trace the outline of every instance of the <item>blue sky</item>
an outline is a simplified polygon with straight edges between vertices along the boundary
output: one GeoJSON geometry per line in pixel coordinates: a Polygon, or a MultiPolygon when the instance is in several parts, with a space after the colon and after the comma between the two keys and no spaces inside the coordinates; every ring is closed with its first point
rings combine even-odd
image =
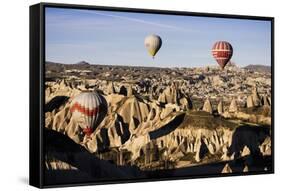
{"type": "Polygon", "coordinates": [[[216,61],[212,58],[211,51],[212,45],[219,40],[225,40],[232,44],[234,51],[232,59],[238,66],[245,66],[251,64],[271,65],[271,25],[269,21],[246,20],[200,17],[148,14],[105,11],[53,8],[46,8],[46,60],[49,61],[72,64],[83,60],[95,64],[120,65],[148,66],[167,67],[193,67],[209,65],[216,65],[216,61]],[[144,38],[150,34],[158,34],[162,39],[162,47],[153,60],[147,52],[144,46],[144,38]]]}

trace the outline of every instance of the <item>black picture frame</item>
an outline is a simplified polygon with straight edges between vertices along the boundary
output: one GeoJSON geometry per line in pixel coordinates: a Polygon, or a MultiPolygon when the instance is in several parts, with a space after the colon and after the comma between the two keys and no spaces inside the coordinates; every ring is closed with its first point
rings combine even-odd
{"type": "Polygon", "coordinates": [[[155,181],[172,180],[196,178],[222,177],[231,176],[253,175],[260,174],[269,174],[274,173],[274,18],[272,17],[253,16],[245,15],[220,14],[214,13],[202,13],[164,10],[142,9],[129,8],[82,5],[65,4],[45,3],[40,3],[35,5],[30,6],[30,82],[29,80],[30,88],[30,110],[29,147],[29,184],[39,188],[45,188],[71,186],[94,185],[100,184],[123,183],[138,182],[155,181]],[[272,134],[271,138],[272,146],[272,169],[268,171],[257,172],[222,174],[216,174],[170,177],[166,177],[143,179],[129,179],[92,182],[79,182],[73,183],[53,184],[47,185],[44,181],[44,133],[45,135],[44,129],[45,117],[44,113],[45,97],[44,85],[45,79],[45,10],[46,7],[62,8],[69,9],[99,10],[123,12],[146,13],[170,15],[196,16],[203,17],[228,18],[232,18],[253,20],[270,21],[271,23],[271,88],[272,102],[271,107],[272,115],[272,134]]]}

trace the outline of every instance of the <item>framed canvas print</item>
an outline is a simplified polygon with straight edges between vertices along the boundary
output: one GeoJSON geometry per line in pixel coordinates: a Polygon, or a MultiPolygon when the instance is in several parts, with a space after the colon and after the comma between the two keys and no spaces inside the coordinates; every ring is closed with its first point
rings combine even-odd
{"type": "Polygon", "coordinates": [[[30,7],[30,184],[40,188],[64,186],[166,180],[205,177],[218,177],[240,175],[266,174],[274,172],[274,43],[274,19],[270,17],[231,15],[140,9],[41,3],[30,7]]]}

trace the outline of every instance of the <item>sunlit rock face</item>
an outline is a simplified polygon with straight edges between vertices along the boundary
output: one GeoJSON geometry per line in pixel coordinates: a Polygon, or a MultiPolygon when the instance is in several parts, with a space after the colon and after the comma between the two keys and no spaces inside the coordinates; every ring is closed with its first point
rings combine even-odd
{"type": "MultiPolygon", "coordinates": [[[[108,160],[118,165],[129,166],[135,165],[142,170],[149,170],[179,168],[237,160],[243,158],[259,156],[271,156],[271,97],[266,89],[269,85],[267,81],[260,81],[258,85],[252,84],[254,80],[249,80],[255,77],[240,70],[230,70],[227,76],[222,73],[219,77],[215,69],[180,70],[172,72],[171,69],[161,70],[161,74],[139,69],[120,70],[120,76],[115,79],[108,79],[111,75],[112,70],[105,67],[102,74],[98,74],[92,79],[90,75],[85,79],[81,79],[78,74],[71,77],[64,76],[52,81],[46,81],[45,92],[45,128],[51,129],[68,137],[94,155],[103,160],[108,160]],[[107,114],[89,137],[85,135],[80,124],[74,119],[70,110],[72,101],[76,96],[85,91],[96,91],[105,98],[107,105],[107,114]],[[241,74],[237,80],[230,79],[230,75],[239,75],[235,73],[241,74]],[[136,72],[144,76],[142,82],[136,72]],[[179,78],[178,73],[184,76],[179,78]],[[232,88],[227,88],[230,83],[232,88]]],[[[75,169],[75,167],[49,157],[46,166],[51,169],[75,169]]],[[[219,171],[223,173],[232,173],[236,168],[231,167],[232,163],[227,164],[219,171]]],[[[243,164],[241,171],[246,172],[251,171],[251,164],[243,164]]],[[[80,74],[79,70],[71,72],[80,74]]]]}

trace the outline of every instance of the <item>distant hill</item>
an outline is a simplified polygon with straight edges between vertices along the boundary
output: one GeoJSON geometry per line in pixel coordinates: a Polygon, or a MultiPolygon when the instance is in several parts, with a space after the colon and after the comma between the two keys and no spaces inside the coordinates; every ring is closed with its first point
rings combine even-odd
{"type": "Polygon", "coordinates": [[[86,67],[90,66],[90,63],[89,63],[85,61],[81,61],[79,62],[74,64],[75,66],[79,66],[86,67]]]}
{"type": "Polygon", "coordinates": [[[83,70],[88,69],[91,67],[91,64],[87,63],[89,62],[83,61],[73,64],[66,64],[60,63],[48,62],[47,60],[46,65],[46,70],[49,71],[47,70],[58,72],[62,72],[66,69],[79,69],[83,70]]]}
{"type": "Polygon", "coordinates": [[[109,69],[116,68],[114,69],[123,68],[130,68],[128,67],[139,69],[150,70],[148,71],[155,70],[170,70],[170,68],[161,68],[153,66],[149,67],[145,66],[135,66],[117,65],[108,65],[92,64],[85,61],[81,61],[73,64],[55,63],[55,62],[46,61],[45,64],[47,72],[48,71],[63,72],[65,68],[66,69],[71,69],[88,70],[95,69],[95,70],[104,68],[109,69]]]}
{"type": "Polygon", "coordinates": [[[246,69],[256,72],[258,72],[271,73],[271,66],[261,65],[249,65],[243,68],[246,69]]]}

